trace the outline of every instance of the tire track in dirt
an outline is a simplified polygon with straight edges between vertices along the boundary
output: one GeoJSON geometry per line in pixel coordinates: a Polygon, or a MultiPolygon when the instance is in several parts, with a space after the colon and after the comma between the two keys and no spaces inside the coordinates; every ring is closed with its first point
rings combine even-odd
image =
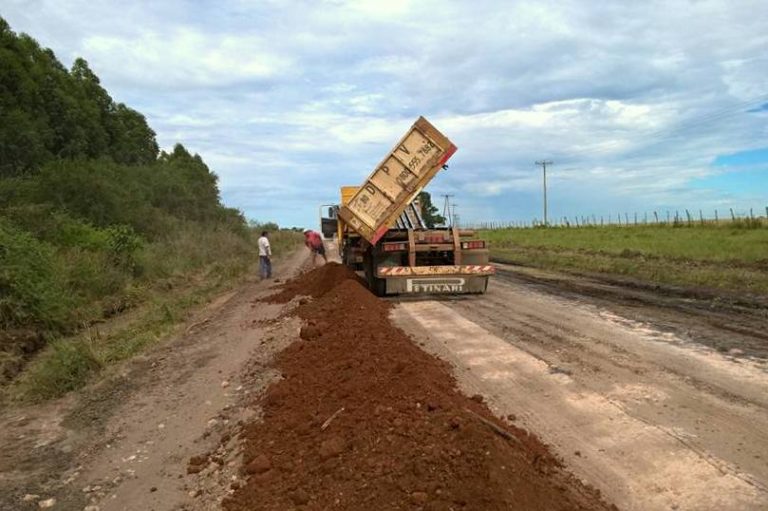
{"type": "Polygon", "coordinates": [[[518,285],[522,284],[546,293],[588,301],[624,314],[629,313],[641,320],[652,318],[659,328],[676,332],[689,332],[701,343],[723,351],[735,348],[748,355],[768,359],[768,332],[765,327],[768,322],[768,298],[761,296],[739,296],[714,290],[701,290],[670,287],[639,282],[631,279],[618,280],[603,276],[584,276],[554,273],[504,264],[497,264],[497,276],[499,280],[518,285]]]}
{"type": "MultiPolygon", "coordinates": [[[[651,481],[642,471],[646,449],[653,453],[653,442],[665,442],[646,428],[653,428],[680,445],[669,450],[692,462],[697,458],[715,469],[711,477],[734,477],[764,495],[742,500],[747,493],[723,491],[722,496],[733,495],[731,506],[758,509],[768,501],[764,490],[768,485],[768,376],[760,360],[728,356],[696,343],[696,331],[683,338],[670,328],[656,329],[654,324],[624,317],[587,296],[580,298],[570,291],[559,297],[550,285],[540,286],[508,279],[496,279],[484,297],[401,303],[397,308],[398,322],[440,356],[455,362],[460,381],[469,381],[467,388],[487,394],[498,414],[514,413],[523,418],[521,423],[536,429],[578,473],[601,488],[622,507],[634,505],[636,509],[663,509],[675,503],[685,510],[685,499],[670,497],[651,505],[641,485],[628,492],[637,482],[626,478],[651,481]],[[623,437],[623,431],[600,430],[606,418],[594,414],[600,410],[618,424],[632,424],[649,445],[640,440],[627,451],[592,452],[593,460],[584,459],[592,434],[623,437]],[[461,331],[465,322],[477,338],[487,338],[500,365],[496,368],[489,358],[486,380],[474,376],[473,363],[483,364],[482,346],[469,347],[454,339],[452,331],[461,331]],[[525,380],[515,375],[515,365],[505,368],[503,359],[519,359],[521,352],[542,365],[525,380]],[[515,409],[515,400],[521,398],[521,391],[531,395],[528,412],[515,409]],[[620,460],[611,458],[618,455],[637,460],[633,468],[624,469],[620,460]],[[565,386],[564,402],[553,397],[564,391],[555,381],[565,386]],[[581,412],[567,410],[581,399],[581,412]],[[432,308],[430,304],[448,308],[451,313],[432,308]],[[595,413],[583,409],[589,402],[595,413]],[[550,403],[554,413],[540,403],[550,403]]],[[[681,479],[678,486],[692,503],[696,487],[681,479]]],[[[720,509],[706,504],[709,492],[703,491],[698,509],[720,509]]],[[[662,464],[669,453],[663,453],[656,463],[662,464]]]]}

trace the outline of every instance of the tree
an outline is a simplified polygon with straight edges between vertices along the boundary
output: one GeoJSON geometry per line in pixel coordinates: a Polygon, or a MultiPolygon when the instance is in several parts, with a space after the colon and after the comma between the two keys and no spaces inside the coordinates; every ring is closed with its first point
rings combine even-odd
{"type": "Polygon", "coordinates": [[[84,59],[77,58],[69,71],[63,66],[50,49],[42,48],[30,35],[13,33],[6,21],[0,18],[0,178],[36,173],[47,162],[60,159],[80,160],[109,158],[118,163],[130,165],[144,165],[154,163],[158,155],[158,148],[154,133],[141,114],[113,100],[84,59]]]}
{"type": "Polygon", "coordinates": [[[121,103],[115,105],[114,114],[110,120],[109,129],[111,137],[111,156],[116,162],[129,165],[150,164],[157,159],[159,150],[154,131],[148,125],[143,115],[121,103]]]}
{"type": "Polygon", "coordinates": [[[418,194],[418,199],[420,203],[421,207],[422,216],[427,227],[431,229],[437,225],[441,225],[445,224],[446,220],[439,212],[438,208],[434,206],[431,200],[431,196],[427,191],[423,191],[418,194]]]}

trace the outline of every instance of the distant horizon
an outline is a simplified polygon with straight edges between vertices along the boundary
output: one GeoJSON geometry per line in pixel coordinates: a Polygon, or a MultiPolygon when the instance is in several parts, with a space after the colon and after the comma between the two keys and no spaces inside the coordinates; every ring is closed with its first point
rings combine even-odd
{"type": "Polygon", "coordinates": [[[419,115],[424,115],[459,146],[457,154],[427,188],[440,211],[443,193],[453,194],[462,223],[529,221],[542,217],[541,169],[533,163],[544,158],[555,162],[548,170],[549,219],[655,211],[734,211],[764,215],[768,198],[768,5],[758,1],[640,4],[625,1],[605,6],[571,0],[548,8],[537,2],[481,2],[473,4],[396,1],[323,2],[300,4],[278,2],[261,5],[165,2],[103,3],[10,0],[0,14],[16,33],[25,32],[53,51],[67,67],[79,56],[86,60],[112,96],[144,114],[165,151],[178,142],[201,157],[220,178],[222,201],[243,211],[247,218],[288,227],[316,227],[319,205],[337,202],[339,186],[360,184],[419,115]]]}

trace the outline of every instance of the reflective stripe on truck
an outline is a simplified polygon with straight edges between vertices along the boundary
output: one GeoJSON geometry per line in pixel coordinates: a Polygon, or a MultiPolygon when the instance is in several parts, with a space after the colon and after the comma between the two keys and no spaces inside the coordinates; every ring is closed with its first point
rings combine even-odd
{"type": "Polygon", "coordinates": [[[495,274],[495,268],[491,265],[445,265],[441,266],[418,266],[414,267],[406,266],[379,267],[377,270],[377,276],[381,278],[419,276],[439,276],[437,275],[452,276],[469,275],[473,276],[490,275],[495,274]]]}

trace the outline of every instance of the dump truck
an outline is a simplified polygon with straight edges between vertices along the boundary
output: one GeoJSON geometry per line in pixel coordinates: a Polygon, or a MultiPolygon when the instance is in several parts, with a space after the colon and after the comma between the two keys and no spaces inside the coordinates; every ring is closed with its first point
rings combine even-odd
{"type": "Polygon", "coordinates": [[[495,268],[489,264],[489,253],[486,241],[475,239],[474,232],[451,225],[431,228],[425,223],[417,196],[438,172],[447,167],[446,163],[457,149],[453,143],[424,118],[420,117],[381,162],[361,186],[343,186],[340,190],[340,204],[328,206],[327,214],[321,215],[321,229],[326,237],[335,237],[343,263],[363,273],[370,288],[378,295],[409,294],[437,294],[484,293],[495,268]]]}

